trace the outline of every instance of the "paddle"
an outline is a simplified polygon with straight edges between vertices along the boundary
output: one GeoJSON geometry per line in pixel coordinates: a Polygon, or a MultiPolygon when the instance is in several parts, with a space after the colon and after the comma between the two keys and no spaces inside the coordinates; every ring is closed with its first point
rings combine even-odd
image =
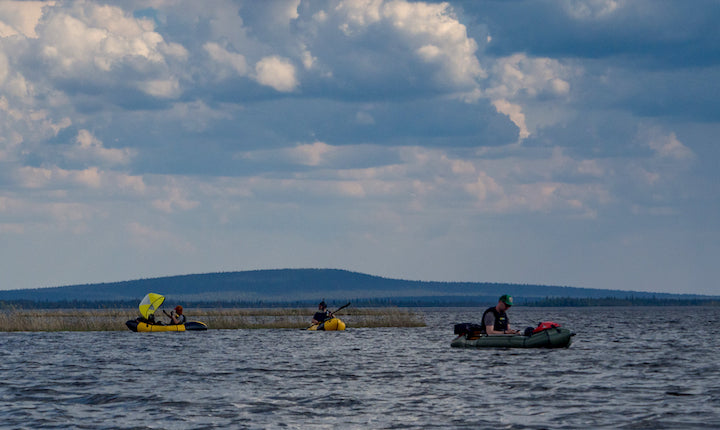
{"type": "Polygon", "coordinates": [[[349,301],[347,304],[337,309],[336,311],[332,312],[331,311],[331,315],[333,315],[339,311],[349,306],[350,306],[351,303],[349,301]]]}

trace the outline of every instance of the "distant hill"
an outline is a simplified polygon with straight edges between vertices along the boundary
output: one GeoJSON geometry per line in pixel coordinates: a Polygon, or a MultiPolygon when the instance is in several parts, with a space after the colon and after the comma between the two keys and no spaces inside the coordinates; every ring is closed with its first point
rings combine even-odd
{"type": "Polygon", "coordinates": [[[435,282],[392,279],[338,269],[276,269],[173,276],[117,282],[44,288],[0,291],[0,301],[68,302],[77,301],[104,302],[137,301],[150,291],[165,295],[170,301],[187,303],[200,302],[241,302],[312,303],[321,299],[339,301],[360,299],[369,302],[377,302],[381,299],[420,304],[428,302],[444,303],[473,302],[492,302],[505,293],[513,295],[517,303],[525,303],[556,298],[581,299],[617,298],[662,299],[710,299],[718,297],[569,287],[565,286],[470,282],[435,282]]]}

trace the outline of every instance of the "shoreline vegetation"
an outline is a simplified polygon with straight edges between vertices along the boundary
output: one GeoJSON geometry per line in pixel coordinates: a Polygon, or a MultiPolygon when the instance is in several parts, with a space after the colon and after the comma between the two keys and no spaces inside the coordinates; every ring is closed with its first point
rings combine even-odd
{"type": "MultiPolygon", "coordinates": [[[[10,309],[0,310],[0,332],[86,331],[129,331],[124,322],[138,317],[137,309],[119,308],[117,309],[10,309]]],[[[212,309],[198,308],[185,308],[185,314],[189,321],[196,320],[206,323],[210,329],[303,329],[308,327],[315,310],[307,308],[268,308],[262,309],[216,308],[212,309]]],[[[404,327],[422,327],[426,325],[422,315],[409,309],[387,308],[346,308],[338,316],[351,328],[404,327]]],[[[156,315],[162,315],[161,321],[167,320],[160,310],[156,315]]]]}

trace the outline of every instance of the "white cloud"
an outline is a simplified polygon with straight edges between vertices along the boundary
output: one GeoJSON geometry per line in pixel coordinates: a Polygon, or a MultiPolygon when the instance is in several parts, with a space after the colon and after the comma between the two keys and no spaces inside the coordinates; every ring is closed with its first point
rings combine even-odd
{"type": "Polygon", "coordinates": [[[55,5],[56,1],[13,1],[5,0],[0,3],[0,38],[21,35],[28,38],[38,38],[35,29],[43,13],[43,7],[50,7],[55,5]]]}
{"type": "Polygon", "coordinates": [[[372,30],[374,26],[384,26],[391,30],[401,43],[422,62],[434,66],[436,71],[434,77],[435,85],[453,88],[457,91],[471,91],[476,87],[478,79],[483,79],[486,75],[475,54],[478,48],[477,43],[467,35],[467,28],[454,16],[450,3],[438,3],[410,2],[403,0],[384,1],[380,0],[348,0],[339,2],[335,10],[341,19],[340,28],[349,38],[372,30]]]}
{"type": "Polygon", "coordinates": [[[280,92],[290,92],[296,89],[299,84],[296,77],[295,67],[288,59],[274,56],[264,58],[255,65],[256,79],[260,84],[271,87],[280,92]]]}
{"type": "Polygon", "coordinates": [[[465,188],[467,192],[475,197],[480,204],[485,203],[489,196],[492,195],[498,196],[504,193],[502,189],[493,178],[488,176],[485,172],[480,172],[476,182],[466,184],[465,188]]]}
{"type": "Polygon", "coordinates": [[[170,186],[165,188],[163,198],[154,200],[152,204],[157,209],[163,212],[172,213],[178,210],[185,211],[197,208],[200,202],[191,200],[185,197],[185,191],[175,186],[170,186]]]}
{"type": "Polygon", "coordinates": [[[0,85],[1,87],[9,74],[9,65],[7,57],[1,50],[0,53],[0,85]]]}
{"type": "Polygon", "coordinates": [[[203,44],[203,49],[210,55],[211,59],[220,64],[227,65],[239,76],[246,76],[248,72],[248,66],[245,57],[241,54],[229,51],[222,47],[217,43],[211,42],[203,44]]]}
{"type": "Polygon", "coordinates": [[[130,241],[136,246],[143,250],[169,250],[178,251],[182,253],[192,253],[197,249],[189,242],[170,231],[154,228],[139,222],[131,222],[125,225],[125,229],[129,236],[130,241]]]}
{"type": "Polygon", "coordinates": [[[286,0],[282,1],[278,1],[270,2],[270,17],[286,25],[290,22],[297,19],[299,17],[298,10],[301,0],[286,0]]]}
{"type": "Polygon", "coordinates": [[[36,189],[47,188],[62,188],[67,186],[78,185],[91,188],[99,188],[101,184],[101,172],[95,167],[79,170],[67,170],[56,167],[47,168],[45,167],[28,167],[17,168],[16,175],[18,185],[24,188],[36,189]]]}
{"type": "Polygon", "coordinates": [[[364,111],[358,111],[355,117],[358,124],[368,125],[372,125],[375,124],[375,120],[372,115],[368,112],[364,111]]]}
{"type": "Polygon", "coordinates": [[[471,90],[476,84],[477,80],[486,76],[475,54],[477,50],[477,44],[473,39],[468,37],[465,25],[461,24],[452,13],[450,5],[446,3],[433,4],[429,3],[412,3],[397,0],[389,2],[383,7],[383,14],[391,21],[393,26],[399,31],[413,39],[411,43],[419,45],[416,49],[418,56],[426,62],[436,64],[442,72],[436,79],[443,81],[447,80],[453,85],[464,86],[471,90]]]}
{"type": "Polygon", "coordinates": [[[78,132],[76,140],[76,145],[65,154],[69,159],[112,166],[117,165],[125,165],[129,163],[135,154],[135,151],[128,148],[118,149],[120,148],[105,148],[102,142],[98,139],[88,130],[83,129],[78,132]]]}
{"type": "Polygon", "coordinates": [[[64,169],[55,166],[51,167],[36,167],[26,166],[15,169],[12,174],[15,186],[25,189],[43,190],[45,191],[62,190],[58,197],[66,198],[69,191],[76,188],[100,191],[104,196],[123,195],[129,195],[142,196],[146,190],[146,186],[142,177],[123,173],[102,170],[96,167],[72,170],[64,169]]]}
{"type": "Polygon", "coordinates": [[[333,147],[322,142],[315,142],[311,144],[298,145],[300,146],[292,149],[291,152],[299,163],[311,166],[317,166],[322,164],[326,155],[333,152],[333,147]]]}
{"type": "Polygon", "coordinates": [[[341,13],[345,17],[345,21],[341,24],[340,28],[345,34],[350,35],[354,32],[356,28],[363,29],[368,26],[381,20],[381,10],[384,0],[346,0],[338,3],[334,11],[341,13]]]}
{"type": "Polygon", "coordinates": [[[563,0],[563,6],[567,13],[572,17],[579,20],[594,20],[606,18],[615,12],[615,11],[624,6],[626,0],[563,0]]]}
{"type": "Polygon", "coordinates": [[[179,97],[182,91],[178,80],[172,78],[170,79],[163,79],[142,81],[137,84],[138,88],[147,94],[158,98],[173,99],[179,97]]]}
{"type": "MultiPolygon", "coordinates": [[[[520,140],[527,139],[534,131],[535,127],[531,130],[528,123],[524,106],[540,99],[544,100],[553,99],[559,101],[569,96],[571,88],[568,78],[573,71],[556,60],[548,58],[530,58],[523,54],[516,54],[508,57],[500,58],[492,67],[488,86],[482,94],[490,98],[497,111],[506,115],[520,128],[520,140]]],[[[546,118],[548,111],[547,107],[543,107],[540,111],[536,112],[533,122],[536,127],[552,124],[556,119],[551,117],[546,118]]]]}
{"type": "Polygon", "coordinates": [[[301,59],[302,57],[302,62],[305,69],[308,70],[312,69],[314,65],[317,61],[317,58],[313,56],[309,50],[308,51],[306,47],[303,47],[302,54],[301,59]]]}
{"type": "Polygon", "coordinates": [[[566,80],[570,75],[571,71],[557,60],[548,58],[531,58],[524,54],[516,54],[499,59],[492,68],[491,85],[486,91],[487,95],[493,98],[506,98],[511,99],[518,96],[533,98],[539,96],[546,96],[559,97],[567,95],[570,90],[570,84],[566,80]]]}
{"type": "Polygon", "coordinates": [[[513,104],[503,99],[499,99],[492,102],[498,112],[507,115],[510,119],[519,129],[519,139],[522,140],[530,136],[530,133],[526,124],[525,117],[521,105],[513,104]]]}
{"type": "Polygon", "coordinates": [[[112,71],[118,70],[124,67],[135,71],[138,77],[149,82],[137,85],[149,94],[164,97],[178,92],[176,88],[169,89],[167,78],[158,78],[157,75],[166,69],[168,60],[184,62],[188,57],[187,49],[178,44],[165,42],[163,36],[156,32],[152,20],[136,18],[119,7],[98,4],[91,2],[74,2],[67,8],[49,8],[41,26],[37,30],[43,46],[41,53],[43,59],[51,66],[48,70],[53,76],[72,77],[83,77],[91,82],[112,71]]]}
{"type": "Polygon", "coordinates": [[[655,132],[648,142],[648,146],[655,151],[658,156],[665,158],[669,158],[677,160],[686,160],[693,159],[695,155],[692,150],[679,141],[675,133],[671,133],[668,135],[660,135],[655,132]]]}

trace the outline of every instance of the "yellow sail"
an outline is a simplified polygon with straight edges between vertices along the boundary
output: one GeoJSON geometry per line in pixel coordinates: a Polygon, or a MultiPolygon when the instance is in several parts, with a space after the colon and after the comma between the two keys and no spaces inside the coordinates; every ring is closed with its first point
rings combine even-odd
{"type": "Polygon", "coordinates": [[[139,305],[139,310],[141,314],[144,318],[148,318],[149,315],[152,314],[161,306],[165,299],[163,295],[152,293],[148,293],[142,300],[139,305]]]}

